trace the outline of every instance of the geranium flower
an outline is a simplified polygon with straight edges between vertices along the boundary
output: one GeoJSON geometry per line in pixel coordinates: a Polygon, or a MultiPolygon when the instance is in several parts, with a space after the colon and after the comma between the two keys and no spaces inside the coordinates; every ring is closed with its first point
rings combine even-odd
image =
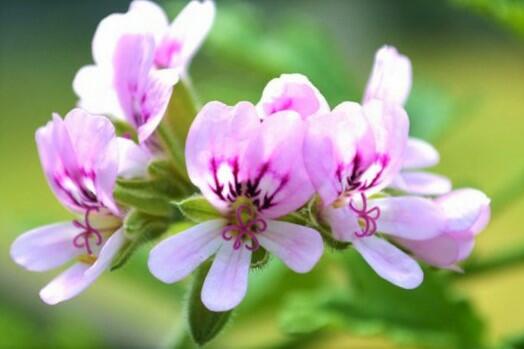
{"type": "MultiPolygon", "coordinates": [[[[111,57],[104,54],[103,58],[111,58],[106,61],[96,61],[97,65],[91,65],[81,68],[77,74],[73,83],[73,88],[80,99],[79,105],[89,111],[95,113],[107,114],[125,120],[137,130],[139,142],[144,142],[151,136],[160,123],[165,113],[172,93],[173,85],[177,83],[180,73],[175,69],[156,70],[153,64],[155,45],[152,35],[134,34],[127,34],[120,37],[112,51],[111,57]]],[[[94,50],[105,49],[102,47],[94,46],[94,50]]]]}
{"type": "Polygon", "coordinates": [[[297,112],[302,118],[306,118],[315,114],[322,113],[326,113],[330,111],[329,105],[318,89],[312,84],[306,76],[299,74],[282,74],[279,78],[275,78],[268,83],[264,89],[261,99],[257,105],[257,110],[263,119],[281,111],[289,110],[297,112]]]}
{"type": "Polygon", "coordinates": [[[276,220],[303,206],[313,194],[313,188],[304,167],[302,155],[302,147],[305,124],[295,112],[281,112],[276,118],[269,118],[261,122],[252,103],[243,102],[231,107],[218,102],[212,102],[207,104],[197,116],[190,129],[186,146],[187,169],[192,182],[198,187],[206,198],[220,213],[222,217],[199,224],[160,243],[150,252],[149,265],[151,272],[162,281],[170,283],[183,279],[208,258],[215,254],[213,263],[203,285],[202,301],[207,308],[213,311],[227,311],[238,305],[245,295],[252,253],[262,247],[280,259],[294,272],[305,273],[312,269],[322,254],[323,242],[319,233],[311,228],[276,220]]]}
{"type": "Polygon", "coordinates": [[[79,70],[73,83],[73,87],[80,100],[78,105],[93,113],[107,114],[127,121],[137,130],[140,143],[145,142],[153,133],[162,120],[172,93],[172,88],[178,81],[180,74],[185,75],[191,59],[201,45],[212,25],[215,12],[214,2],[208,0],[201,2],[192,0],[169,26],[165,12],[155,3],[147,1],[133,1],[127,13],[118,13],[109,15],[100,22],[93,39],[92,50],[95,64],[86,66],[79,70]]]}
{"type": "Polygon", "coordinates": [[[483,193],[474,189],[459,189],[435,199],[446,217],[446,225],[443,231],[436,237],[426,240],[420,240],[416,241],[400,238],[395,240],[399,244],[413,253],[418,258],[433,266],[456,270],[460,270],[457,263],[467,258],[472,252],[475,242],[476,237],[487,225],[490,219],[490,199],[483,193]]]}
{"type": "Polygon", "coordinates": [[[14,261],[29,270],[40,272],[50,270],[74,260],[74,264],[43,288],[40,293],[42,300],[49,304],[55,304],[74,297],[85,289],[108,268],[113,258],[126,240],[121,227],[123,213],[115,203],[112,194],[116,179],[119,171],[129,176],[140,172],[148,158],[144,151],[129,140],[116,138],[113,124],[106,118],[101,116],[93,116],[79,109],[69,112],[64,120],[55,114],[52,121],[37,131],[36,138],[42,166],[48,182],[55,195],[64,206],[79,217],[74,220],[36,228],[18,237],[11,246],[11,255],[14,261]],[[130,156],[125,158],[118,158],[123,155],[130,156]]]}
{"type": "MultiPolygon", "coordinates": [[[[394,47],[384,46],[377,51],[371,74],[364,94],[363,103],[376,99],[392,104],[405,105],[412,87],[412,69],[410,60],[405,56],[399,53],[394,47]]],[[[431,173],[414,170],[435,166],[439,161],[439,155],[436,149],[426,141],[411,137],[408,141],[401,172],[392,182],[390,187],[410,193],[425,195],[440,195],[451,191],[451,182],[445,177],[431,173]]]]}
{"type": "Polygon", "coordinates": [[[382,197],[376,194],[390,184],[400,169],[407,140],[409,123],[405,111],[398,105],[373,100],[368,102],[362,107],[358,103],[344,102],[329,114],[310,117],[304,145],[305,164],[311,179],[321,199],[321,219],[330,225],[334,239],[351,242],[355,248],[378,274],[385,279],[401,287],[408,288],[415,288],[422,282],[423,276],[422,270],[411,257],[386,240],[376,236],[378,232],[391,236],[415,240],[427,240],[436,236],[443,230],[445,219],[438,205],[427,199],[412,196],[396,197],[382,197]]]}

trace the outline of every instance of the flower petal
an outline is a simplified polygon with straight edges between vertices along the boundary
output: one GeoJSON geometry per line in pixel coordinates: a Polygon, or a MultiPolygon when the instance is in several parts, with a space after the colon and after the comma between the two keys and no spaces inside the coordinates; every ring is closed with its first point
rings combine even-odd
{"type": "Polygon", "coordinates": [[[239,178],[243,181],[247,181],[255,187],[254,191],[259,202],[260,211],[266,218],[276,218],[287,214],[304,205],[315,192],[305,168],[303,156],[303,141],[306,124],[296,113],[283,111],[273,117],[267,119],[259,125],[259,132],[249,143],[244,159],[240,161],[239,178]]]}
{"type": "Polygon", "coordinates": [[[333,237],[337,240],[347,242],[352,242],[356,237],[355,232],[361,232],[361,227],[359,226],[358,219],[354,212],[350,210],[347,203],[344,206],[336,208],[331,205],[327,206],[322,209],[322,219],[329,224],[333,237]]]}
{"type": "Polygon", "coordinates": [[[263,247],[283,261],[289,268],[298,273],[305,273],[310,271],[319,260],[323,251],[323,241],[319,233],[313,229],[303,226],[286,222],[274,221],[268,221],[267,230],[257,235],[258,240],[263,247]]]}
{"type": "Polygon", "coordinates": [[[112,261],[126,241],[123,228],[121,228],[115,232],[107,239],[99,253],[95,262],[91,267],[86,270],[85,275],[87,277],[97,277],[110,267],[112,261]]]}
{"type": "MultiPolygon", "coordinates": [[[[337,107],[332,113],[321,115],[316,115],[309,118],[304,142],[304,162],[311,181],[315,188],[322,198],[324,205],[328,205],[338,198],[344,189],[344,183],[353,167],[353,161],[357,153],[357,145],[367,131],[367,125],[360,106],[356,103],[347,102],[337,107]]],[[[366,144],[366,148],[373,148],[373,145],[366,144]]]]}
{"type": "Polygon", "coordinates": [[[437,199],[437,201],[447,219],[446,232],[456,234],[464,233],[469,236],[471,228],[483,228],[489,219],[489,208],[490,200],[483,192],[473,189],[459,189],[451,192],[437,199]],[[478,227],[474,225],[480,220],[481,225],[478,227]]]}
{"type": "Polygon", "coordinates": [[[236,307],[242,300],[246,294],[248,282],[248,275],[251,258],[251,251],[244,247],[234,250],[232,242],[223,242],[220,247],[216,255],[212,265],[204,282],[201,295],[203,304],[210,310],[216,312],[222,312],[230,310],[236,307]]]}
{"type": "Polygon", "coordinates": [[[417,197],[405,196],[407,197],[392,197],[368,200],[368,208],[377,207],[380,209],[380,216],[377,220],[377,230],[386,234],[413,240],[425,240],[436,236],[443,232],[446,223],[446,219],[439,205],[428,199],[417,197]]]}
{"type": "Polygon", "coordinates": [[[93,55],[95,62],[99,65],[112,65],[113,55],[118,42],[122,36],[129,34],[147,34],[151,35],[158,41],[168,28],[168,20],[163,10],[153,2],[149,1],[133,1],[127,13],[118,13],[112,14],[106,17],[99,23],[94,36],[92,46],[93,55]]]}
{"type": "Polygon", "coordinates": [[[390,187],[404,191],[408,193],[423,195],[440,195],[448,193],[452,188],[451,181],[447,178],[443,176],[425,172],[407,171],[400,173],[394,180],[390,186],[390,187]]]}
{"type": "Polygon", "coordinates": [[[233,181],[234,167],[244,159],[247,146],[250,139],[258,134],[260,126],[260,121],[252,104],[245,102],[240,103],[233,107],[229,107],[219,102],[210,102],[205,105],[197,115],[190,128],[187,139],[185,152],[187,169],[190,179],[201,191],[206,198],[216,207],[224,210],[229,206],[225,198],[231,193],[228,183],[233,181]]]}
{"type": "Polygon", "coordinates": [[[129,139],[118,137],[117,141],[119,158],[118,175],[124,178],[129,178],[142,177],[146,175],[148,166],[153,156],[145,147],[137,145],[136,143],[129,139]]]}
{"type": "Polygon", "coordinates": [[[395,48],[390,46],[384,46],[377,51],[373,68],[369,79],[367,85],[364,97],[364,102],[374,99],[379,99],[396,104],[404,105],[409,95],[412,82],[412,73],[411,64],[409,60],[406,56],[399,54],[395,48]]]}
{"type": "Polygon", "coordinates": [[[143,102],[141,112],[143,116],[143,124],[138,127],[138,138],[140,142],[143,142],[151,136],[161,122],[167,109],[172,93],[173,87],[179,80],[179,71],[174,69],[164,69],[162,70],[154,70],[150,71],[146,85],[143,93],[143,102]]]}
{"type": "Polygon", "coordinates": [[[401,239],[394,239],[400,244],[412,252],[417,258],[422,260],[431,265],[438,267],[447,267],[452,265],[459,261],[460,249],[459,241],[446,234],[441,235],[431,239],[420,241],[401,239]]]}
{"type": "Polygon", "coordinates": [[[375,271],[379,276],[392,283],[400,287],[407,289],[412,289],[417,287],[423,282],[423,274],[422,270],[415,260],[390,243],[374,236],[356,239],[354,240],[353,245],[366,261],[375,271]]]}
{"type": "Polygon", "coordinates": [[[180,280],[186,277],[202,263],[217,251],[222,241],[220,234],[221,229],[226,225],[224,220],[219,219],[205,222],[197,225],[183,232],[177,234],[161,242],[152,249],[149,256],[148,265],[151,272],[157,278],[166,283],[172,283],[180,280]]]}
{"type": "Polygon", "coordinates": [[[394,179],[399,172],[401,168],[408,137],[409,125],[409,120],[407,114],[403,108],[394,104],[390,104],[377,100],[372,100],[365,103],[363,107],[364,113],[372,131],[374,136],[376,157],[382,160],[381,165],[383,168],[378,175],[370,171],[373,177],[368,179],[374,183],[372,191],[377,192],[389,185],[394,179]]]}
{"type": "Polygon", "coordinates": [[[179,68],[184,72],[191,59],[202,44],[211,28],[215,17],[215,6],[213,1],[208,0],[202,1],[190,1],[178,15],[171,25],[165,36],[158,46],[155,57],[155,62],[158,67],[163,68],[179,68]]]}
{"type": "Polygon", "coordinates": [[[271,80],[264,89],[261,99],[257,105],[257,109],[261,117],[267,117],[280,111],[289,110],[297,112],[303,119],[318,113],[322,114],[330,112],[328,103],[317,88],[312,84],[306,76],[299,74],[284,74],[277,78],[271,80]]]}
{"type": "Polygon", "coordinates": [[[123,118],[124,114],[120,106],[116,92],[113,86],[113,66],[103,67],[93,65],[89,65],[81,68],[77,73],[73,81],[73,90],[79,98],[78,106],[92,113],[108,115],[114,118],[123,118]]]}
{"type": "Polygon", "coordinates": [[[46,304],[53,305],[68,300],[78,295],[93,283],[99,275],[87,277],[85,273],[90,266],[84,263],[76,263],[54,279],[40,291],[40,297],[46,304]]]}
{"type": "Polygon", "coordinates": [[[29,270],[38,272],[50,270],[59,266],[82,254],[84,251],[74,247],[73,242],[74,237],[82,231],[79,228],[74,226],[71,222],[65,222],[45,226],[28,231],[17,238],[13,243],[10,250],[11,258],[18,264],[29,270]]]}
{"type": "Polygon", "coordinates": [[[434,166],[439,162],[440,158],[439,154],[435,147],[429,143],[423,140],[411,137],[407,141],[404,157],[403,163],[402,167],[411,169],[424,168],[434,166]]]}

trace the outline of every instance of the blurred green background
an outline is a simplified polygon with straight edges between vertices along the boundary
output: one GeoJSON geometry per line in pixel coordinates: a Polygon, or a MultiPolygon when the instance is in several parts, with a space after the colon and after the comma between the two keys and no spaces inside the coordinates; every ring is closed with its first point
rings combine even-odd
{"type": "MultiPolygon", "coordinates": [[[[212,348],[524,348],[524,231],[523,224],[524,200],[524,3],[516,0],[394,1],[383,0],[321,1],[218,1],[218,16],[212,34],[192,64],[191,74],[201,101],[217,99],[230,103],[245,99],[257,102],[266,81],[288,71],[306,73],[333,105],[347,99],[360,100],[373,60],[374,52],[383,44],[392,44],[411,58],[414,68],[414,87],[407,107],[412,123],[412,134],[431,140],[441,152],[442,161],[436,170],[450,177],[457,186],[475,186],[487,192],[493,199],[494,216],[489,228],[480,235],[475,254],[462,276],[427,269],[425,285],[418,291],[401,291],[382,282],[352,252],[336,253],[328,250],[322,263],[310,275],[294,276],[273,259],[267,268],[252,274],[248,296],[224,332],[208,346],[212,348]]],[[[106,274],[91,288],[76,299],[51,308],[38,299],[38,290],[57,273],[30,273],[15,265],[9,258],[9,245],[22,231],[71,217],[54,199],[42,175],[33,138],[36,128],[46,123],[54,111],[63,115],[76,104],[71,85],[76,69],[91,62],[90,42],[98,22],[107,14],[126,11],[129,1],[50,1],[7,1],[0,3],[0,263],[0,348],[51,347],[191,347],[183,329],[185,285],[165,285],[152,278],[146,267],[147,249],[142,250],[120,271],[106,274]]],[[[163,5],[173,19],[182,3],[164,1],[163,5]]]]}

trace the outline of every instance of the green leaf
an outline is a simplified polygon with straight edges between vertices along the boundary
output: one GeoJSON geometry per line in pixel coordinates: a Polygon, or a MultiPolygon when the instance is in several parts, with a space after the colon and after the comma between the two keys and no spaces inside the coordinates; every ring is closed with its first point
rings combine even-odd
{"type": "Polygon", "coordinates": [[[183,216],[187,218],[187,219],[196,223],[199,223],[214,219],[220,218],[221,216],[219,212],[202,196],[198,195],[194,195],[186,199],[174,203],[183,216]]]}
{"type": "Polygon", "coordinates": [[[126,179],[118,178],[115,189],[113,194],[116,200],[121,204],[132,207],[151,215],[167,217],[172,216],[174,211],[169,202],[175,198],[181,196],[179,190],[171,185],[168,180],[158,179],[126,179]]]}
{"type": "Polygon", "coordinates": [[[115,270],[121,268],[137,250],[138,248],[163,234],[167,230],[169,222],[167,219],[149,215],[136,210],[131,210],[126,217],[123,228],[127,238],[126,242],[113,261],[111,266],[111,270],[115,270]]]}
{"type": "Polygon", "coordinates": [[[310,333],[327,327],[349,330],[359,335],[385,335],[402,344],[422,344],[427,347],[442,348],[481,348],[483,341],[482,335],[483,324],[469,302],[454,293],[448,279],[445,275],[426,270],[424,283],[416,290],[405,290],[397,287],[380,278],[363,260],[354,250],[345,252],[341,260],[347,271],[350,282],[347,288],[327,288],[310,292],[299,293],[290,299],[281,315],[281,325],[287,333],[310,333]]]}
{"type": "Polygon", "coordinates": [[[470,9],[475,12],[492,17],[493,18],[500,23],[512,29],[521,35],[524,35],[524,2],[517,0],[451,0],[451,3],[455,4],[455,5],[470,9]]]}
{"type": "Polygon", "coordinates": [[[209,262],[202,265],[196,274],[191,288],[188,306],[188,316],[190,331],[194,341],[200,345],[204,345],[215,337],[224,327],[230,318],[232,311],[222,312],[212,312],[205,307],[201,300],[201,293],[203,284],[211,264],[209,262]]]}
{"type": "Polygon", "coordinates": [[[497,348],[502,349],[524,349],[524,332],[517,335],[514,335],[508,338],[503,340],[502,344],[497,348]]]}

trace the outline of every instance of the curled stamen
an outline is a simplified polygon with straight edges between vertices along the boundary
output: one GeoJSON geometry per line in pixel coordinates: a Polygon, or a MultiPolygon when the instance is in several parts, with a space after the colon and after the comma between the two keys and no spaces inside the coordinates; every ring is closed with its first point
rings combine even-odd
{"type": "Polygon", "coordinates": [[[96,237],[94,242],[98,247],[103,243],[103,238],[99,230],[92,226],[89,220],[89,216],[92,211],[98,211],[99,208],[91,207],[86,210],[83,223],[77,220],[73,220],[73,225],[84,230],[73,238],[73,245],[77,248],[85,248],[88,255],[92,255],[93,251],[91,247],[91,236],[96,237]]]}
{"type": "Polygon", "coordinates": [[[234,238],[233,249],[239,249],[243,244],[249,251],[255,251],[261,246],[255,234],[265,231],[267,228],[267,223],[263,219],[256,216],[253,211],[252,207],[245,205],[240,205],[235,212],[236,218],[236,224],[231,224],[224,227],[221,234],[224,239],[228,241],[234,238]],[[250,240],[252,244],[248,245],[245,241],[246,238],[250,240]],[[243,214],[247,215],[247,220],[243,220],[243,214]],[[235,237],[233,231],[237,233],[235,237]]]}
{"type": "Polygon", "coordinates": [[[358,208],[353,205],[353,199],[349,204],[350,209],[357,214],[358,218],[364,222],[364,226],[362,230],[354,233],[359,238],[363,237],[372,236],[376,232],[377,228],[377,221],[380,217],[381,212],[379,207],[374,207],[368,210],[367,203],[367,199],[364,193],[360,193],[362,202],[362,208],[358,208]]]}

